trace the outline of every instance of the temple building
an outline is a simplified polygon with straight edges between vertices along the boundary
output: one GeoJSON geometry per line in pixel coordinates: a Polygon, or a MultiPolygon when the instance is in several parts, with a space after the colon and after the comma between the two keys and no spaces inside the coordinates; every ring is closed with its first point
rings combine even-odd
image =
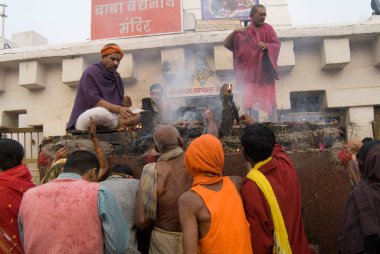
{"type": "MultiPolygon", "coordinates": [[[[203,86],[211,78],[224,82],[234,83],[232,53],[223,47],[222,42],[231,31],[214,28],[203,29],[198,23],[202,18],[201,1],[183,0],[182,7],[183,32],[161,35],[95,40],[78,43],[49,45],[44,37],[32,31],[13,35],[12,40],[8,42],[13,48],[0,50],[0,128],[36,127],[42,131],[43,137],[64,135],[66,126],[73,104],[79,80],[83,71],[87,66],[100,60],[99,50],[105,43],[114,42],[121,46],[126,53],[118,70],[125,83],[125,91],[132,99],[134,106],[140,107],[142,98],[148,96],[150,84],[159,82],[168,85],[171,81],[180,86],[181,75],[185,75],[190,65],[194,70],[193,85],[203,86]],[[200,55],[204,56],[200,61],[195,58],[200,55]],[[197,69],[198,63],[204,66],[197,69]]],[[[279,110],[279,119],[285,121],[326,117],[331,120],[338,118],[346,127],[347,137],[379,137],[380,133],[380,16],[371,16],[366,22],[354,24],[340,24],[296,27],[292,25],[286,0],[266,0],[259,3],[266,5],[268,14],[267,23],[273,25],[282,43],[278,64],[280,69],[280,79],[276,83],[277,106],[279,110]]],[[[174,92],[167,86],[167,96],[172,96],[174,92]]]]}

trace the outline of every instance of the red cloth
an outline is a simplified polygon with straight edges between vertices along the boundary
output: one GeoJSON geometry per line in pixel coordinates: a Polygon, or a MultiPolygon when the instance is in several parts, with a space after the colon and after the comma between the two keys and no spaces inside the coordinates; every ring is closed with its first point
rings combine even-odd
{"type": "Polygon", "coordinates": [[[263,101],[267,101],[267,103],[261,105],[259,109],[271,114],[272,110],[275,105],[275,93],[274,80],[278,78],[278,74],[277,61],[281,44],[273,28],[268,24],[265,23],[256,29],[253,24],[242,33],[237,33],[233,39],[233,48],[229,49],[233,51],[234,66],[236,78],[236,83],[241,90],[249,92],[250,94],[244,98],[244,107],[247,108],[255,107],[254,103],[257,102],[262,103],[263,101]],[[264,42],[267,47],[263,52],[257,45],[260,42],[264,42]],[[258,99],[253,100],[252,97],[261,97],[258,99]]]}
{"type": "Polygon", "coordinates": [[[2,172],[0,172],[0,227],[5,231],[7,235],[11,237],[13,241],[22,247],[22,244],[19,236],[18,225],[17,220],[21,201],[24,194],[27,190],[36,186],[31,182],[32,177],[28,169],[25,165],[20,165],[2,172]]]}
{"type": "MultiPolygon", "coordinates": [[[[301,213],[301,196],[298,182],[295,170],[290,160],[281,146],[276,143],[272,156],[272,160],[259,169],[263,173],[270,183],[276,196],[280,208],[283,216],[293,254],[305,254],[312,253],[308,246],[308,242],[305,233],[301,213]]],[[[241,194],[243,199],[245,211],[250,226],[252,247],[254,253],[272,253],[273,243],[273,232],[274,228],[270,213],[270,208],[263,194],[258,187],[251,179],[245,178],[241,190],[241,194]]]]}

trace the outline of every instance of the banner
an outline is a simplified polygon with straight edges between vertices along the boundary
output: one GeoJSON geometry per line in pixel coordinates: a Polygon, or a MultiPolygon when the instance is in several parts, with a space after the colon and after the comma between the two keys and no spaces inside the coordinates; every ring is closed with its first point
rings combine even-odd
{"type": "Polygon", "coordinates": [[[201,0],[202,18],[207,20],[214,19],[229,19],[233,18],[243,20],[250,20],[249,14],[251,9],[254,5],[259,3],[259,0],[201,0]]]}
{"type": "Polygon", "coordinates": [[[173,33],[179,33],[183,31],[182,18],[182,0],[96,0],[92,0],[91,13],[91,39],[94,40],[98,39],[153,35],[173,33]]]}

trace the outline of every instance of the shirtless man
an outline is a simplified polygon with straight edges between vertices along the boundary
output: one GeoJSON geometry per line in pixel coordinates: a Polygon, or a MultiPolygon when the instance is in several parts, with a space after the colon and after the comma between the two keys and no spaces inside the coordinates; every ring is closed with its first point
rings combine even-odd
{"type": "Polygon", "coordinates": [[[159,125],[156,129],[153,138],[155,142],[156,148],[160,153],[157,163],[150,163],[145,166],[140,181],[140,188],[137,199],[136,206],[136,224],[139,229],[142,230],[152,225],[154,226],[151,237],[149,252],[156,254],[172,254],[183,253],[182,242],[182,232],[179,220],[178,207],[178,198],[191,187],[192,180],[187,172],[184,161],[184,153],[182,148],[183,142],[177,129],[170,125],[159,125]]]}

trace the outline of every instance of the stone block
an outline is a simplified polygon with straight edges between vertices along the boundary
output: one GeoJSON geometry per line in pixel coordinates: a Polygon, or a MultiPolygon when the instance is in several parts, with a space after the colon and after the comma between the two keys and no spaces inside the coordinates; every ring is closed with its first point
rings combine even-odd
{"type": "Polygon", "coordinates": [[[327,108],[341,108],[358,106],[362,106],[379,105],[380,103],[380,87],[372,87],[350,88],[342,89],[328,90],[326,91],[327,101],[327,108]]]}
{"type": "Polygon", "coordinates": [[[124,82],[131,83],[137,82],[136,81],[136,67],[134,59],[132,54],[128,53],[130,54],[125,54],[121,61],[117,71],[121,74],[120,75],[124,82]]]}
{"type": "Polygon", "coordinates": [[[33,31],[26,31],[28,32],[24,32],[12,34],[12,41],[17,45],[20,47],[25,47],[36,46],[47,45],[48,43],[48,39],[39,34],[33,31]]]}
{"type": "Polygon", "coordinates": [[[161,50],[161,61],[162,69],[166,74],[171,75],[175,75],[181,73],[185,70],[185,49],[181,47],[179,48],[170,48],[161,50]]]}
{"type": "Polygon", "coordinates": [[[374,54],[373,53],[374,57],[374,63],[376,67],[380,67],[380,36],[377,36],[375,39],[373,46],[374,54]]]}
{"type": "Polygon", "coordinates": [[[321,61],[322,69],[326,70],[331,69],[343,69],[350,61],[350,53],[349,38],[327,38],[323,40],[321,47],[321,61]]]}
{"type": "Polygon", "coordinates": [[[87,64],[84,58],[85,57],[73,57],[71,58],[66,58],[62,60],[62,83],[63,83],[69,86],[77,86],[81,77],[83,72],[87,66],[87,64]]]}
{"type": "Polygon", "coordinates": [[[5,71],[2,69],[0,69],[0,93],[4,92],[5,90],[5,71]]]}
{"type": "Polygon", "coordinates": [[[22,114],[26,113],[26,110],[5,110],[0,113],[0,125],[1,127],[10,128],[18,128],[19,126],[19,115],[22,114]]]}
{"type": "Polygon", "coordinates": [[[18,84],[21,86],[31,90],[44,88],[45,87],[44,82],[44,66],[40,63],[37,61],[29,61],[27,62],[20,62],[19,67],[19,80],[18,84]]]}
{"type": "Polygon", "coordinates": [[[281,43],[281,47],[277,64],[278,64],[279,69],[283,71],[291,71],[295,65],[295,59],[294,46],[294,42],[291,40],[287,40],[289,41],[282,41],[281,43]]]}
{"type": "Polygon", "coordinates": [[[347,135],[352,139],[362,139],[365,137],[373,137],[373,131],[372,124],[374,120],[374,109],[373,105],[368,107],[352,107],[348,108],[347,115],[347,135]]]}
{"type": "Polygon", "coordinates": [[[222,45],[217,45],[215,46],[214,47],[214,52],[215,70],[218,71],[228,70],[232,70],[234,69],[233,64],[233,55],[231,51],[227,49],[222,45]]]}

